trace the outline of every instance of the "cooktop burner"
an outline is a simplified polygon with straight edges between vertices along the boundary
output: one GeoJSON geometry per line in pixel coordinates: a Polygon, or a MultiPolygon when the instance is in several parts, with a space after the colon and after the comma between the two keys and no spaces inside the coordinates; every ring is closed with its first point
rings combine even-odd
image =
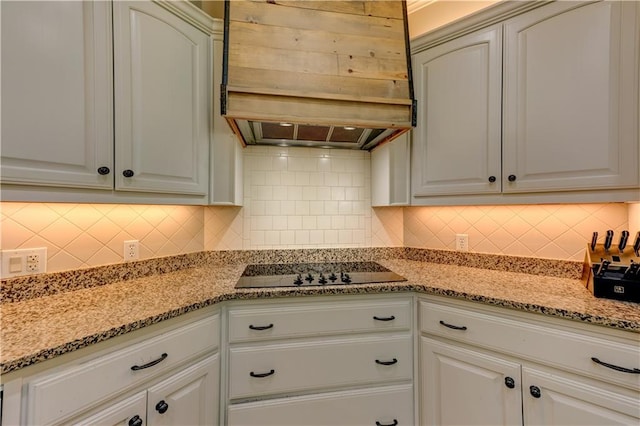
{"type": "Polygon", "coordinates": [[[377,263],[367,262],[304,263],[290,264],[252,264],[247,266],[235,287],[243,288],[288,287],[360,284],[387,282],[407,281],[405,278],[377,263]]]}

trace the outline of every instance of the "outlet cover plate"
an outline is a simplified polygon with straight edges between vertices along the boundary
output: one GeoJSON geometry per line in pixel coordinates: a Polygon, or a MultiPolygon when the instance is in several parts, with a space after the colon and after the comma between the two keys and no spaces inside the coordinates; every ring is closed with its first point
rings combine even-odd
{"type": "Polygon", "coordinates": [[[0,278],[9,278],[26,275],[45,273],[47,269],[47,247],[22,249],[6,250],[0,251],[1,261],[1,265],[0,278]]]}
{"type": "Polygon", "coordinates": [[[456,234],[456,250],[459,251],[469,251],[468,234],[456,234]]]}

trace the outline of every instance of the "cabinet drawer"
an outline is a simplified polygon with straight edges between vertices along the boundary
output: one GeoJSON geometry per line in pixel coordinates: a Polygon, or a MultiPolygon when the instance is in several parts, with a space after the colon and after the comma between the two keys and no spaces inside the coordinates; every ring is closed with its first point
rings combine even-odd
{"type": "Polygon", "coordinates": [[[48,424],[64,418],[71,414],[92,404],[113,396],[120,392],[191,358],[215,349],[219,343],[219,314],[168,332],[134,345],[62,370],[50,375],[35,379],[28,384],[28,423],[33,424],[48,424]],[[146,368],[133,370],[133,366],[145,366],[159,360],[157,363],[146,368]]]}
{"type": "Polygon", "coordinates": [[[277,426],[322,425],[390,425],[407,426],[414,425],[413,412],[413,389],[411,385],[401,385],[343,392],[335,392],[309,396],[305,396],[231,405],[228,410],[228,425],[256,426],[271,425],[277,426]]]}
{"type": "Polygon", "coordinates": [[[411,334],[398,334],[352,339],[337,339],[244,347],[235,347],[230,350],[229,366],[229,394],[231,399],[246,398],[277,393],[315,390],[326,387],[349,386],[395,380],[410,380],[412,376],[413,355],[411,334]]]}
{"type": "Polygon", "coordinates": [[[322,302],[298,304],[287,304],[245,308],[230,308],[229,313],[229,342],[237,342],[268,339],[298,337],[312,335],[382,331],[398,331],[411,329],[412,319],[411,299],[398,300],[394,299],[371,302],[322,302]]]}
{"type": "Polygon", "coordinates": [[[630,369],[640,368],[640,345],[632,342],[628,344],[570,330],[547,323],[536,324],[529,321],[518,320],[421,301],[419,311],[421,332],[440,336],[470,344],[506,353],[552,366],[636,389],[640,388],[640,375],[621,372],[598,363],[591,359],[595,358],[605,363],[630,369]]]}

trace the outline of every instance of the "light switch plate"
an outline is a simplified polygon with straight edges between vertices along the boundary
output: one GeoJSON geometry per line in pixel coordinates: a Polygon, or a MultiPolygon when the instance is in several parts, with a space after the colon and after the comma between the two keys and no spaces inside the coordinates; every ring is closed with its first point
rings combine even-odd
{"type": "Polygon", "coordinates": [[[46,272],[47,266],[47,247],[40,248],[20,249],[8,250],[4,250],[0,253],[1,261],[0,278],[8,278],[25,275],[37,274],[46,272]]]}

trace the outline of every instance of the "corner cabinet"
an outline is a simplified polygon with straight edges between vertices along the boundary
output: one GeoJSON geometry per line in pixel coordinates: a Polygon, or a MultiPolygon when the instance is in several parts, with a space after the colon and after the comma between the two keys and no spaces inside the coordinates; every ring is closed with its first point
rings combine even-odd
{"type": "Polygon", "coordinates": [[[412,201],[416,204],[442,203],[449,195],[449,201],[490,203],[582,201],[623,201],[640,199],[639,146],[639,91],[640,5],[636,2],[601,2],[569,2],[504,4],[428,36],[414,41],[414,51],[413,66],[420,114],[413,144],[412,201]],[[476,28],[490,21],[491,25],[471,33],[467,28],[476,28]]]}
{"type": "Polygon", "coordinates": [[[186,1],[181,3],[144,1],[88,2],[10,2],[2,2],[2,59],[3,65],[2,82],[2,199],[14,201],[175,202],[206,204],[209,182],[209,146],[211,123],[211,105],[212,43],[208,26],[191,17],[213,20],[186,1]]]}
{"type": "Polygon", "coordinates": [[[372,207],[393,206],[405,206],[410,204],[410,132],[406,132],[392,141],[383,144],[375,148],[371,153],[371,175],[372,207]]]}

